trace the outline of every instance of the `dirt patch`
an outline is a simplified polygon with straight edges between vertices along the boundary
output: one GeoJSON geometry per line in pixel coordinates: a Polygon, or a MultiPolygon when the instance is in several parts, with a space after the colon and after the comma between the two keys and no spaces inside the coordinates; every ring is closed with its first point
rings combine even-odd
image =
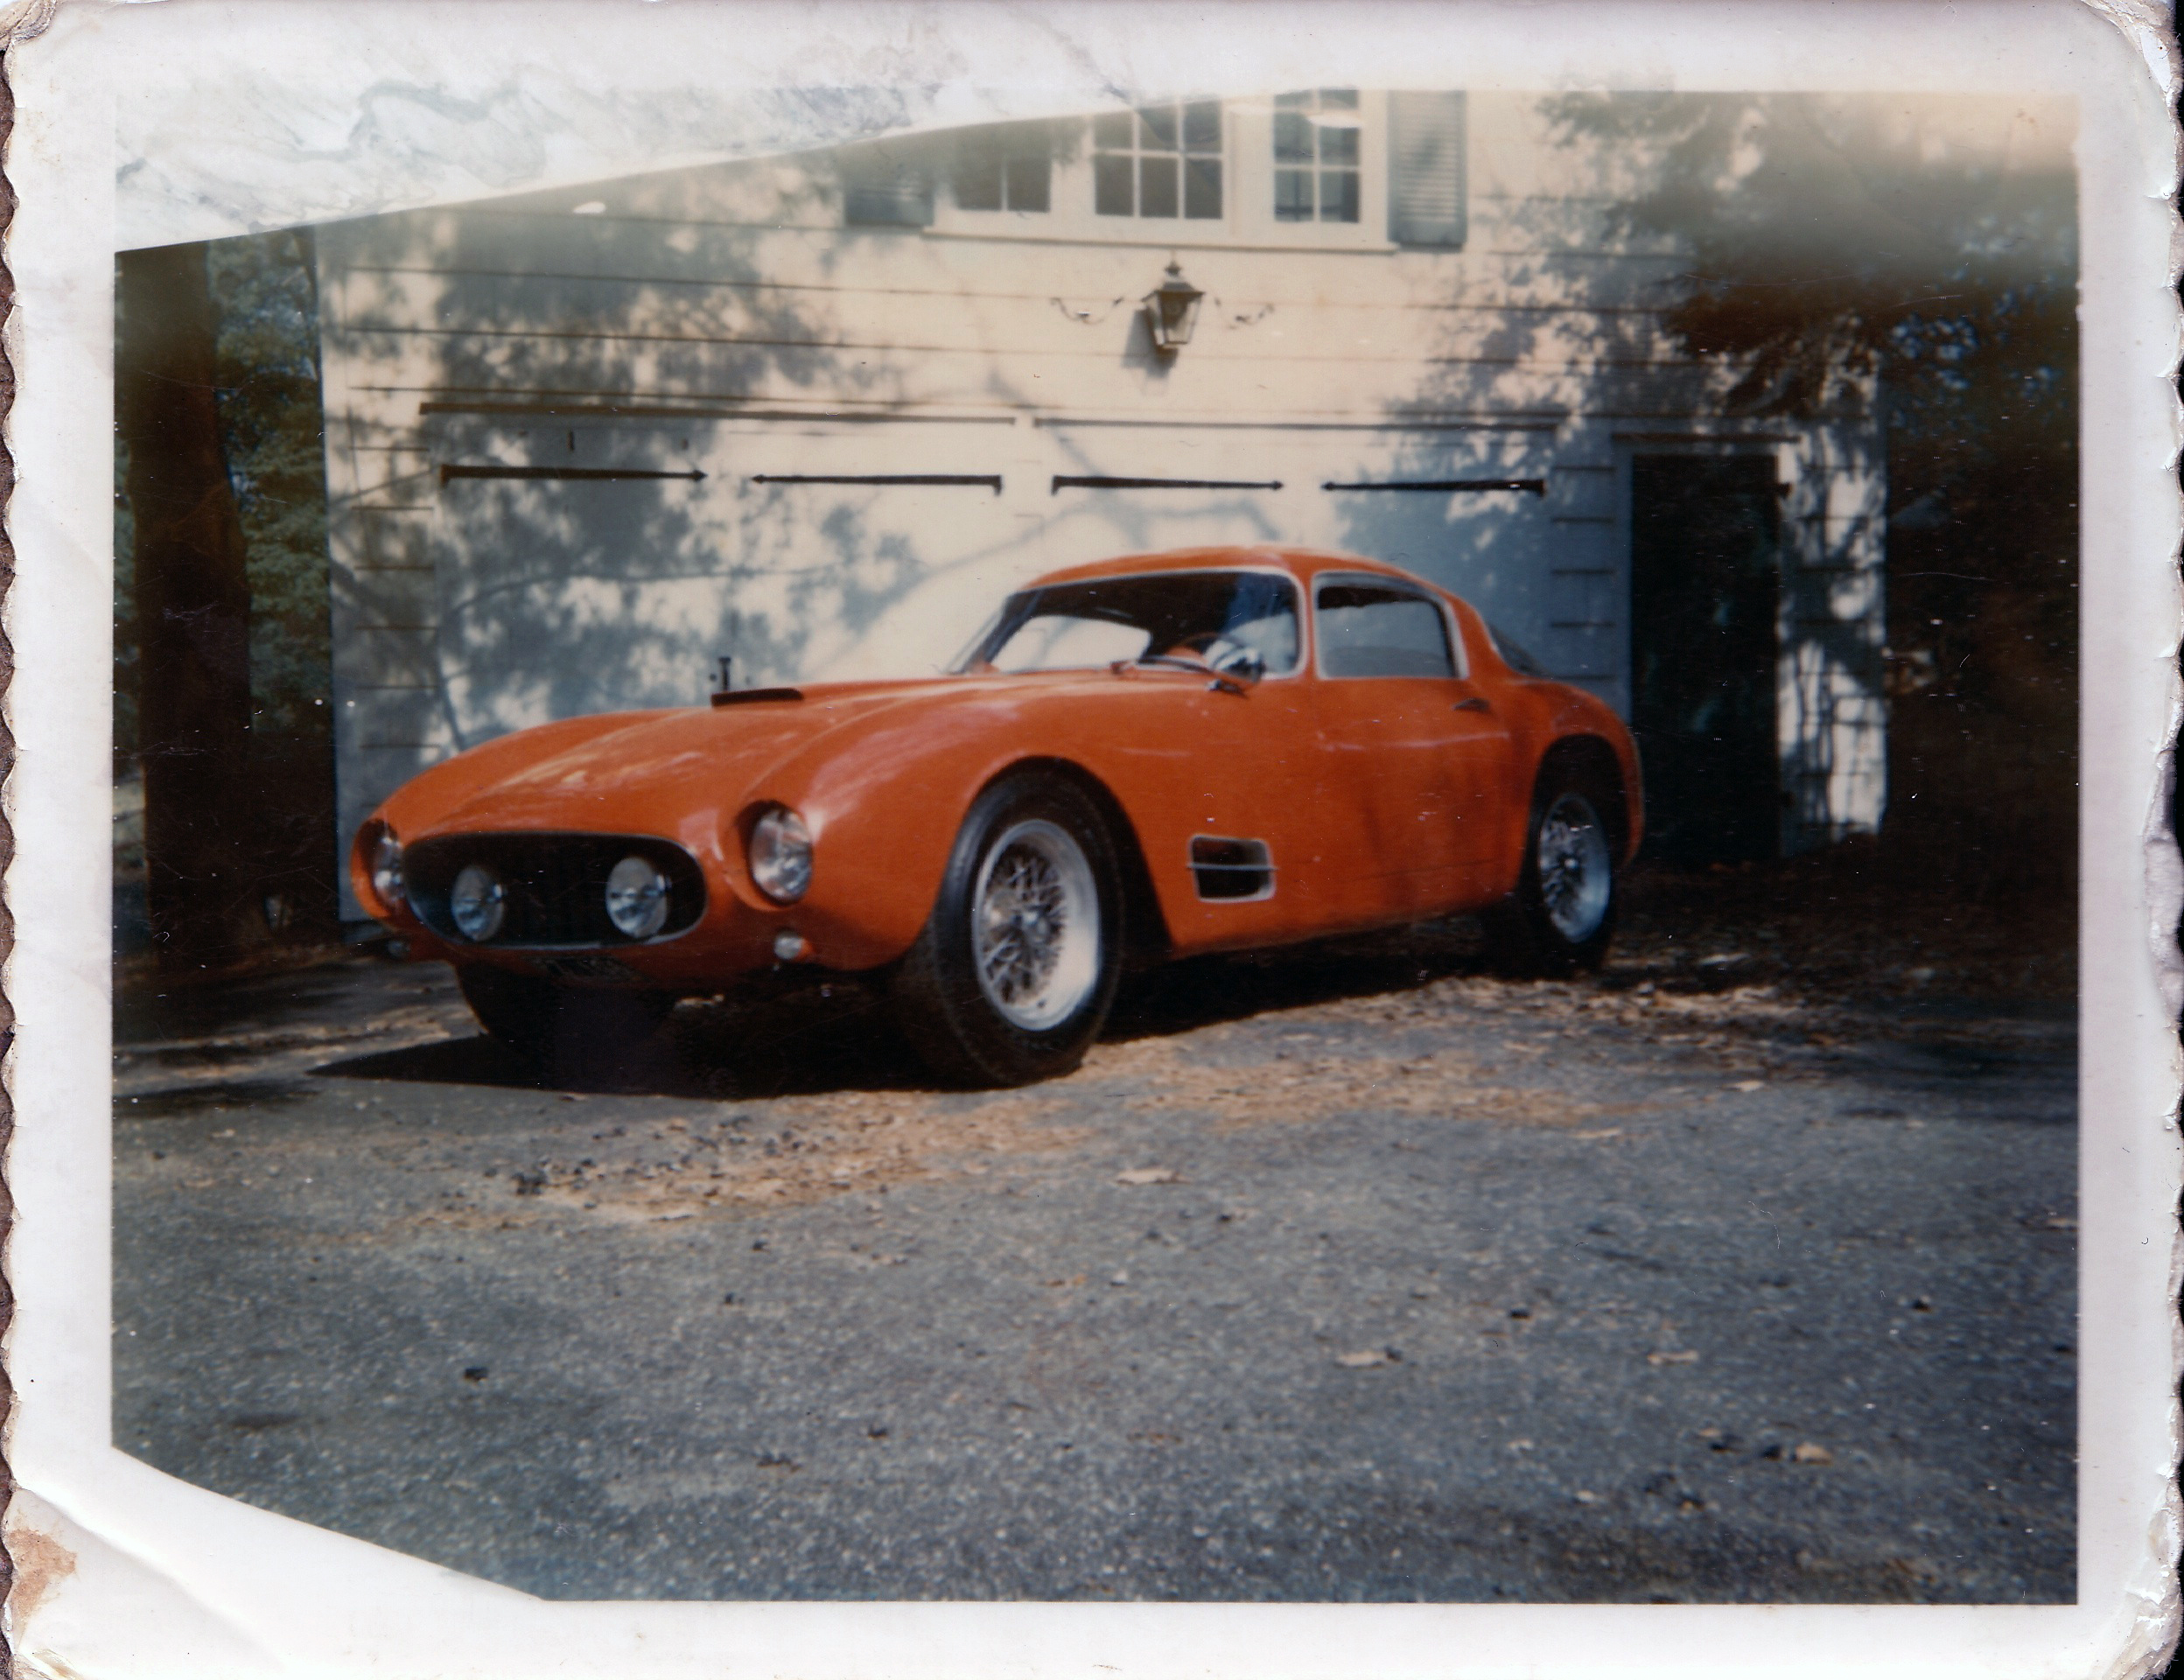
{"type": "Polygon", "coordinates": [[[748,1115],[678,1116],[593,1137],[574,1158],[545,1158],[500,1175],[517,1198],[568,1206],[611,1217],[653,1221],[768,1210],[853,1193],[878,1194],[894,1183],[984,1174],[989,1158],[1068,1149],[1083,1140],[1084,1130],[1052,1124],[1066,1105],[1059,1097],[1014,1093],[984,1098],[952,1094],[850,1091],[769,1102],[762,1117],[748,1115]]]}
{"type": "Polygon", "coordinates": [[[1302,1124],[1366,1110],[1507,1125],[1577,1128],[1608,1114],[1631,1114],[1645,1104],[1606,1106],[1578,1101],[1558,1090],[1482,1083],[1477,1058],[1453,1053],[1434,1053],[1403,1059],[1333,1054],[1246,1065],[1210,1062],[1195,1054],[1226,1034],[1203,1034],[1187,1054],[1184,1044],[1165,1039],[1098,1046],[1088,1060],[1086,1074],[1151,1088],[1131,1091],[1122,1099],[1133,1110],[1182,1110],[1211,1115],[1223,1131],[1270,1124],[1302,1124]]]}

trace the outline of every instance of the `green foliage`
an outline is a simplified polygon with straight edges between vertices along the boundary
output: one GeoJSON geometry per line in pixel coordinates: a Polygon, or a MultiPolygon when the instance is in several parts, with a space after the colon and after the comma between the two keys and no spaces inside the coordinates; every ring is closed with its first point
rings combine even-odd
{"type": "Polygon", "coordinates": [[[248,547],[251,612],[249,649],[254,732],[319,738],[330,735],[331,674],[323,439],[315,283],[309,232],[285,231],[218,242],[207,248],[211,288],[220,321],[216,343],[220,412],[229,472],[248,547]]]}
{"type": "MultiPolygon", "coordinates": [[[[322,420],[315,284],[310,233],[285,231],[223,241],[207,247],[209,279],[220,321],[215,350],[223,443],[246,542],[251,606],[249,650],[253,731],[263,736],[330,739],[331,680],[322,420]]],[[[117,764],[127,765],[136,751],[139,668],[135,601],[134,522],[126,494],[128,449],[116,436],[115,543],[115,741],[117,764]]]]}
{"type": "Polygon", "coordinates": [[[2057,144],[2049,167],[2030,168],[2001,141],[2015,114],[2008,106],[1845,95],[1567,95],[1547,108],[1565,138],[1651,162],[1646,180],[1614,214],[1624,233],[1669,241],[1691,258],[1662,318],[1683,350],[1720,367],[1731,410],[1756,416],[1819,416],[1878,382],[1888,426],[1888,593],[1892,700],[1890,830],[1950,859],[1962,884],[2062,882],[2074,866],[2077,649],[2077,351],[2075,181],[2057,144]]]}

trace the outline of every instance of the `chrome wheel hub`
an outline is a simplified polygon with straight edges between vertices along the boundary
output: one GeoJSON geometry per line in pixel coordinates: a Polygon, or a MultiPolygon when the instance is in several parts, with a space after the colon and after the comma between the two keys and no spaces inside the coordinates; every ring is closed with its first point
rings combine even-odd
{"type": "Polygon", "coordinates": [[[1036,818],[1011,826],[988,851],[973,895],[972,928],[973,960],[983,994],[1000,1015],[1021,1030],[1038,1031],[1053,1026],[1074,1012],[1097,984],[1100,963],[1100,933],[1097,893],[1089,861],[1074,838],[1058,824],[1036,818]]]}
{"type": "Polygon", "coordinates": [[[1612,857],[1604,829],[1588,801],[1575,794],[1564,794],[1555,801],[1542,822],[1536,847],[1541,898],[1548,921],[1564,941],[1581,945],[1600,929],[1608,909],[1612,883],[1612,857]]]}

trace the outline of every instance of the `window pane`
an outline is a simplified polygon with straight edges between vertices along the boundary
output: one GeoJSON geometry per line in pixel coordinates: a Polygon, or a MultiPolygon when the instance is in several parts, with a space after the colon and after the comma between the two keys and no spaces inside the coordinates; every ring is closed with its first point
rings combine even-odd
{"type": "Polygon", "coordinates": [[[1336,584],[1320,592],[1320,669],[1330,677],[1452,677],[1455,672],[1442,613],[1432,602],[1405,592],[1368,585],[1336,584]]]}
{"type": "Polygon", "coordinates": [[[1141,170],[1138,214],[1143,217],[1175,217],[1180,208],[1179,158],[1146,156],[1139,159],[1141,170]]]}
{"type": "Polygon", "coordinates": [[[1096,147],[1104,150],[1128,150],[1131,146],[1135,121],[1130,112],[1116,112],[1099,115],[1094,118],[1093,130],[1096,147]]]}
{"type": "Polygon", "coordinates": [[[1096,668],[1119,661],[1134,661],[1147,649],[1150,634],[1143,626],[1057,612],[1032,617],[988,658],[992,668],[1004,673],[1096,668]]]}
{"type": "Polygon", "coordinates": [[[1189,219],[1219,219],[1222,214],[1222,162],[1217,158],[1193,157],[1185,161],[1185,214],[1189,219]]]}
{"type": "Polygon", "coordinates": [[[1360,174],[1350,171],[1326,171],[1321,172],[1320,182],[1320,220],[1334,222],[1357,222],[1360,218],[1360,174]]]}
{"type": "Polygon", "coordinates": [[[1183,131],[1185,150],[1192,151],[1218,152],[1222,146],[1221,105],[1216,102],[1196,102],[1183,107],[1183,131]]]}
{"type": "Polygon", "coordinates": [[[990,666],[1011,671],[1088,666],[1171,651],[1190,657],[1201,657],[1217,638],[1239,643],[1261,654],[1269,676],[1293,671],[1298,651],[1297,596],[1287,578],[1256,573],[1173,573],[1051,586],[1013,596],[956,666],[960,671],[990,666]]]}
{"type": "Polygon", "coordinates": [[[1276,114],[1274,120],[1274,158],[1278,163],[1309,163],[1313,158],[1312,126],[1308,118],[1301,113],[1283,111],[1276,114]]]}
{"type": "Polygon", "coordinates": [[[1306,109],[1310,108],[1312,96],[1309,93],[1297,92],[1279,94],[1276,96],[1274,102],[1278,109],[1306,109]]]}
{"type": "Polygon", "coordinates": [[[1320,89],[1319,94],[1320,108],[1326,110],[1358,108],[1359,96],[1355,89],[1320,89]]]}
{"type": "Polygon", "coordinates": [[[1320,160],[1324,164],[1355,167],[1359,159],[1359,132],[1358,129],[1323,125],[1319,128],[1320,160]]]}
{"type": "Polygon", "coordinates": [[[1006,167],[1006,205],[1012,211],[1045,213],[1050,210],[1051,165],[1049,158],[1043,154],[1035,157],[1019,156],[1009,158],[1006,167]]]}
{"type": "Polygon", "coordinates": [[[1134,214],[1134,159],[1127,154],[1095,156],[1096,214],[1127,216],[1134,214]]]}
{"type": "Polygon", "coordinates": [[[1141,126],[1141,145],[1144,150],[1171,151],[1178,150],[1177,108],[1173,104],[1139,108],[1138,114],[1141,126]]]}
{"type": "Polygon", "coordinates": [[[1002,209],[1002,182],[1001,164],[998,150],[989,136],[965,137],[960,144],[953,177],[955,197],[960,209],[990,211],[1002,209]]]}
{"type": "Polygon", "coordinates": [[[1275,214],[1278,220],[1286,221],[1311,220],[1313,217],[1312,172],[1307,170],[1280,169],[1275,174],[1275,214]]]}

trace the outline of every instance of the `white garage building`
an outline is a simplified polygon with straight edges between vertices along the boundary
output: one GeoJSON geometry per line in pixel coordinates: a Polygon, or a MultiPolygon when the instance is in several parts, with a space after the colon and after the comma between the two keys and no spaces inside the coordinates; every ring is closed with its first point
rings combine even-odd
{"type": "Polygon", "coordinates": [[[1638,724],[1666,824],[1734,854],[1798,850],[1878,824],[1885,799],[1880,430],[1866,396],[1819,424],[1739,422],[1718,412],[1716,380],[1676,353],[1657,326],[1684,259],[1615,230],[1632,161],[1560,140],[1534,97],[1328,89],[960,130],[330,225],[318,232],[342,832],[419,768],[504,731],[574,712],[705,701],[726,655],[737,684],[936,668],[958,650],[1003,592],[1040,569],[1111,554],[1221,541],[1335,546],[1402,564],[1467,596],[1551,670],[1606,696],[1638,724]],[[1143,300],[1166,283],[1200,293],[1188,343],[1162,350],[1143,300]]]}

